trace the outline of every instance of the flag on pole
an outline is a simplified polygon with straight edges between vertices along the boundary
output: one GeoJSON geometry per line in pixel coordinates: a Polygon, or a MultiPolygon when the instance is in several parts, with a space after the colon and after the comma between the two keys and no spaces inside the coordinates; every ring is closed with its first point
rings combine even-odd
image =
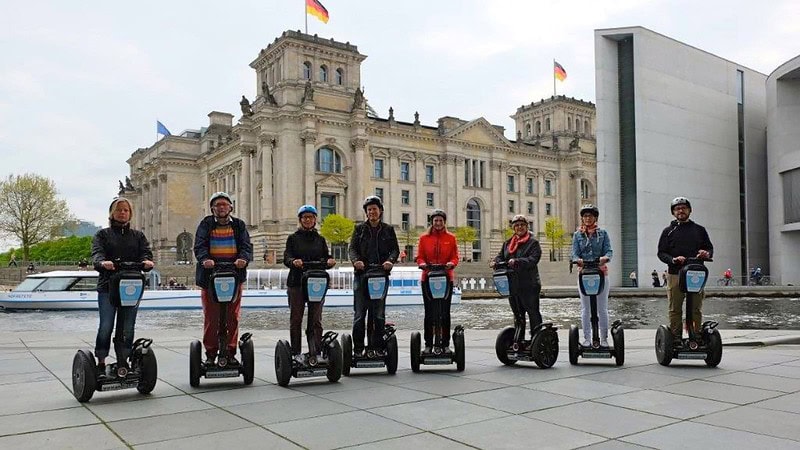
{"type": "Polygon", "coordinates": [[[554,60],[554,76],[560,81],[564,81],[567,77],[567,73],[563,67],[563,66],[554,60]]]}
{"type": "Polygon", "coordinates": [[[306,0],[306,13],[312,15],[316,17],[323,22],[327,23],[329,19],[329,14],[327,9],[317,0],[306,0]]]}
{"type": "Polygon", "coordinates": [[[161,134],[167,136],[171,136],[171,134],[167,128],[159,121],[157,119],[157,134],[161,134]]]}

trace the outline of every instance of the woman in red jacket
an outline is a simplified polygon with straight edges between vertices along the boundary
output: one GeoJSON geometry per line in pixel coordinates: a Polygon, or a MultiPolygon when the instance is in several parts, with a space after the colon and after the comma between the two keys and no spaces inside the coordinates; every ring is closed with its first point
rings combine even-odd
{"type": "Polygon", "coordinates": [[[424,335],[425,347],[424,352],[431,353],[434,331],[442,332],[442,344],[446,353],[450,353],[449,343],[450,339],[450,305],[452,294],[452,289],[448,294],[442,309],[445,313],[441,326],[441,330],[433,330],[434,317],[436,310],[434,300],[428,296],[427,279],[430,265],[446,265],[449,280],[454,281],[454,269],[459,263],[459,254],[455,236],[446,230],[446,214],[443,210],[435,209],[431,216],[431,226],[427,232],[420,236],[416,261],[419,267],[423,271],[421,279],[425,311],[424,326],[424,335]]]}

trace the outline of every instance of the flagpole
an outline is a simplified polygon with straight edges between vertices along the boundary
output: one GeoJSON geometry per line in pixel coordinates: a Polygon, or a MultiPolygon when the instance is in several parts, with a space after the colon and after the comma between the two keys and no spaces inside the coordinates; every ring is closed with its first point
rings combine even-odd
{"type": "Polygon", "coordinates": [[[556,80],[555,67],[556,62],[554,58],[553,60],[553,81],[554,93],[553,95],[555,98],[556,94],[556,80]]]}
{"type": "Polygon", "coordinates": [[[303,5],[305,24],[305,34],[308,34],[308,22],[307,18],[308,14],[306,10],[305,0],[303,1],[303,5]]]}

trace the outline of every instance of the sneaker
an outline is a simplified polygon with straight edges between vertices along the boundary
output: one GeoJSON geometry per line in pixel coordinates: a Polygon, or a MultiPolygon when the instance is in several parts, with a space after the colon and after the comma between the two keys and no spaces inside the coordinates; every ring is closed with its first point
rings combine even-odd
{"type": "Polygon", "coordinates": [[[600,344],[601,347],[609,347],[609,346],[608,342],[606,338],[602,338],[604,339],[601,339],[600,344]]]}
{"type": "Polygon", "coordinates": [[[305,355],[303,354],[298,354],[293,357],[294,361],[301,365],[305,364],[305,355]]]}
{"type": "Polygon", "coordinates": [[[97,363],[96,368],[97,366],[97,372],[101,374],[105,374],[106,366],[106,364],[104,363],[97,363]]]}
{"type": "Polygon", "coordinates": [[[424,350],[423,348],[423,353],[432,353],[432,346],[428,346],[430,345],[426,346],[425,346],[424,350]]]}
{"type": "Polygon", "coordinates": [[[361,349],[355,349],[354,352],[354,356],[359,358],[364,356],[364,350],[363,348],[361,349]]]}
{"type": "Polygon", "coordinates": [[[452,354],[452,351],[450,347],[449,346],[445,346],[443,349],[443,352],[445,355],[452,354]]]}
{"type": "Polygon", "coordinates": [[[581,344],[582,347],[591,347],[591,341],[588,339],[584,339],[582,343],[581,344]]]}
{"type": "Polygon", "coordinates": [[[215,366],[216,364],[216,357],[207,357],[204,364],[208,367],[215,366]]]}
{"type": "Polygon", "coordinates": [[[227,358],[228,365],[231,366],[239,366],[240,364],[238,360],[233,356],[231,356],[227,358]]]}

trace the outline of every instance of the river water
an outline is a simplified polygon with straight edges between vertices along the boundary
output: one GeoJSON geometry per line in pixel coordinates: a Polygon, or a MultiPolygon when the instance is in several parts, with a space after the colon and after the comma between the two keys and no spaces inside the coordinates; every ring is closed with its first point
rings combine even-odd
{"type": "MultiPolygon", "coordinates": [[[[800,298],[747,298],[707,298],[704,303],[704,320],[718,320],[722,329],[767,329],[800,330],[800,298]]],[[[0,312],[0,331],[87,331],[96,329],[98,321],[96,311],[33,311],[29,312],[0,312]]],[[[469,329],[499,329],[513,324],[513,317],[506,299],[463,300],[460,305],[453,305],[451,312],[452,326],[460,324],[469,329]]],[[[621,319],[626,327],[652,329],[667,321],[667,297],[655,298],[610,298],[609,309],[611,320],[621,319]]],[[[202,310],[185,310],[163,311],[141,310],[137,316],[137,330],[190,329],[197,330],[202,328],[202,310]]],[[[289,329],[289,308],[243,309],[240,329],[244,331],[289,329]]],[[[550,321],[562,328],[580,323],[580,302],[575,299],[541,299],[541,311],[545,321],[550,321]]],[[[424,312],[422,306],[387,307],[386,321],[395,323],[398,330],[421,330],[424,312]]],[[[352,309],[348,307],[330,307],[323,311],[323,326],[327,329],[347,330],[351,328],[352,309]]]]}

